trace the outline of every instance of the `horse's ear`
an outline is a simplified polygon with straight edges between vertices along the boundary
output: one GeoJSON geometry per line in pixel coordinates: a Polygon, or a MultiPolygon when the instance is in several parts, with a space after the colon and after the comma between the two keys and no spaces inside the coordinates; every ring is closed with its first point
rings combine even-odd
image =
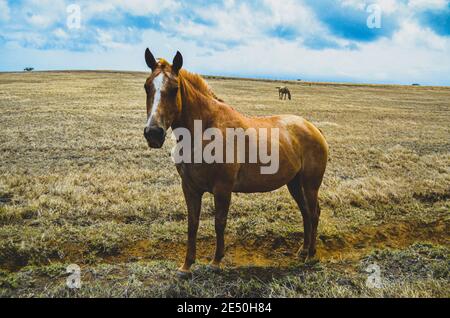
{"type": "Polygon", "coordinates": [[[151,70],[154,71],[157,65],[157,62],[153,55],[148,48],[147,48],[145,52],[145,57],[146,63],[151,70]]]}
{"type": "Polygon", "coordinates": [[[178,75],[179,72],[183,65],[183,58],[180,52],[178,50],[173,60],[172,67],[173,72],[178,75]]]}

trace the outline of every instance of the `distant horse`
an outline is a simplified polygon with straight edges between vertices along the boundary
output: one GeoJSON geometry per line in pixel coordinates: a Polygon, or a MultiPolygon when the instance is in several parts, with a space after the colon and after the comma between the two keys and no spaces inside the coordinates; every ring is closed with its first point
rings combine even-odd
{"type": "MultiPolygon", "coordinates": [[[[196,258],[196,240],[200,217],[202,196],[206,191],[214,195],[215,213],[216,251],[210,266],[216,269],[220,268],[220,263],[224,256],[224,235],[232,192],[249,193],[272,191],[286,185],[299,208],[303,217],[304,233],[304,242],[297,255],[303,260],[316,254],[316,241],[320,210],[318,199],[318,193],[326,168],[328,153],[328,145],[323,135],[315,126],[303,118],[292,115],[283,115],[268,117],[246,117],[228,105],[220,101],[201,77],[182,69],[183,57],[178,51],[171,65],[163,59],[156,60],[148,48],[145,53],[145,59],[148,66],[152,71],[145,83],[147,116],[147,123],[144,129],[144,136],[150,148],[162,148],[168,128],[174,130],[181,129],[195,135],[196,122],[201,121],[201,132],[213,127],[225,136],[228,128],[257,129],[266,128],[270,129],[275,128],[279,130],[279,138],[275,140],[269,139],[267,147],[273,151],[278,145],[279,167],[275,174],[262,174],[260,169],[265,165],[260,160],[256,163],[207,163],[203,161],[199,163],[177,163],[176,167],[182,181],[182,187],[188,211],[187,251],[184,264],[178,271],[179,276],[186,278],[192,275],[190,269],[196,258]]],[[[212,140],[202,140],[200,145],[203,149],[211,144],[212,140]]],[[[187,152],[195,153],[198,148],[192,147],[187,152]]],[[[247,157],[251,154],[247,147],[244,152],[247,157]]],[[[258,136],[259,141],[264,137],[258,136]]]]}
{"type": "Polygon", "coordinates": [[[275,87],[278,89],[279,93],[279,99],[282,100],[284,98],[285,101],[287,96],[291,101],[291,95],[290,90],[286,87],[275,87]]]}

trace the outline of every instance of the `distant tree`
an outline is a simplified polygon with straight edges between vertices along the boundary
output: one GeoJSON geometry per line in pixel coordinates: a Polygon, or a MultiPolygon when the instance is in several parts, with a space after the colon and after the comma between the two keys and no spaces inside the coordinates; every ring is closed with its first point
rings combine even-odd
{"type": "Polygon", "coordinates": [[[413,83],[412,86],[419,86],[421,85],[417,83],[413,83]]]}
{"type": "Polygon", "coordinates": [[[23,69],[25,70],[23,71],[30,72],[34,70],[34,68],[32,67],[27,67],[23,69]]]}

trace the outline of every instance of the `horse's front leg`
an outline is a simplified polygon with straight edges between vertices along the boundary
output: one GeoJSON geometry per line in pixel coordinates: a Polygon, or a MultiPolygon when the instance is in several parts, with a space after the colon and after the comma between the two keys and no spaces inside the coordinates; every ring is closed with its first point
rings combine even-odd
{"type": "Polygon", "coordinates": [[[224,252],[225,246],[224,237],[227,220],[228,213],[231,199],[231,188],[228,187],[220,188],[215,189],[214,193],[215,211],[215,221],[216,243],[216,249],[214,258],[210,265],[214,269],[220,269],[220,263],[224,256],[224,252]]]}
{"type": "Polygon", "coordinates": [[[190,268],[195,263],[196,255],[196,241],[197,233],[199,225],[199,221],[201,208],[201,202],[203,194],[193,189],[183,182],[182,186],[185,199],[187,205],[188,215],[188,234],[187,249],[186,256],[184,264],[178,271],[179,276],[183,278],[188,278],[192,276],[190,268]]]}

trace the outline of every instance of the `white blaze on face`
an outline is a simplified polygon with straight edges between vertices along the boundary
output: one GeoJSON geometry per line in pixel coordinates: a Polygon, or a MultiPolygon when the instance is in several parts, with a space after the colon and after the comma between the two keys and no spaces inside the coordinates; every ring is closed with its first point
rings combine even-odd
{"type": "Polygon", "coordinates": [[[164,75],[165,74],[161,73],[156,77],[154,78],[153,83],[155,90],[154,96],[153,103],[150,115],[148,119],[147,124],[146,126],[149,127],[160,103],[161,97],[161,93],[163,89],[164,79],[164,75]]]}

